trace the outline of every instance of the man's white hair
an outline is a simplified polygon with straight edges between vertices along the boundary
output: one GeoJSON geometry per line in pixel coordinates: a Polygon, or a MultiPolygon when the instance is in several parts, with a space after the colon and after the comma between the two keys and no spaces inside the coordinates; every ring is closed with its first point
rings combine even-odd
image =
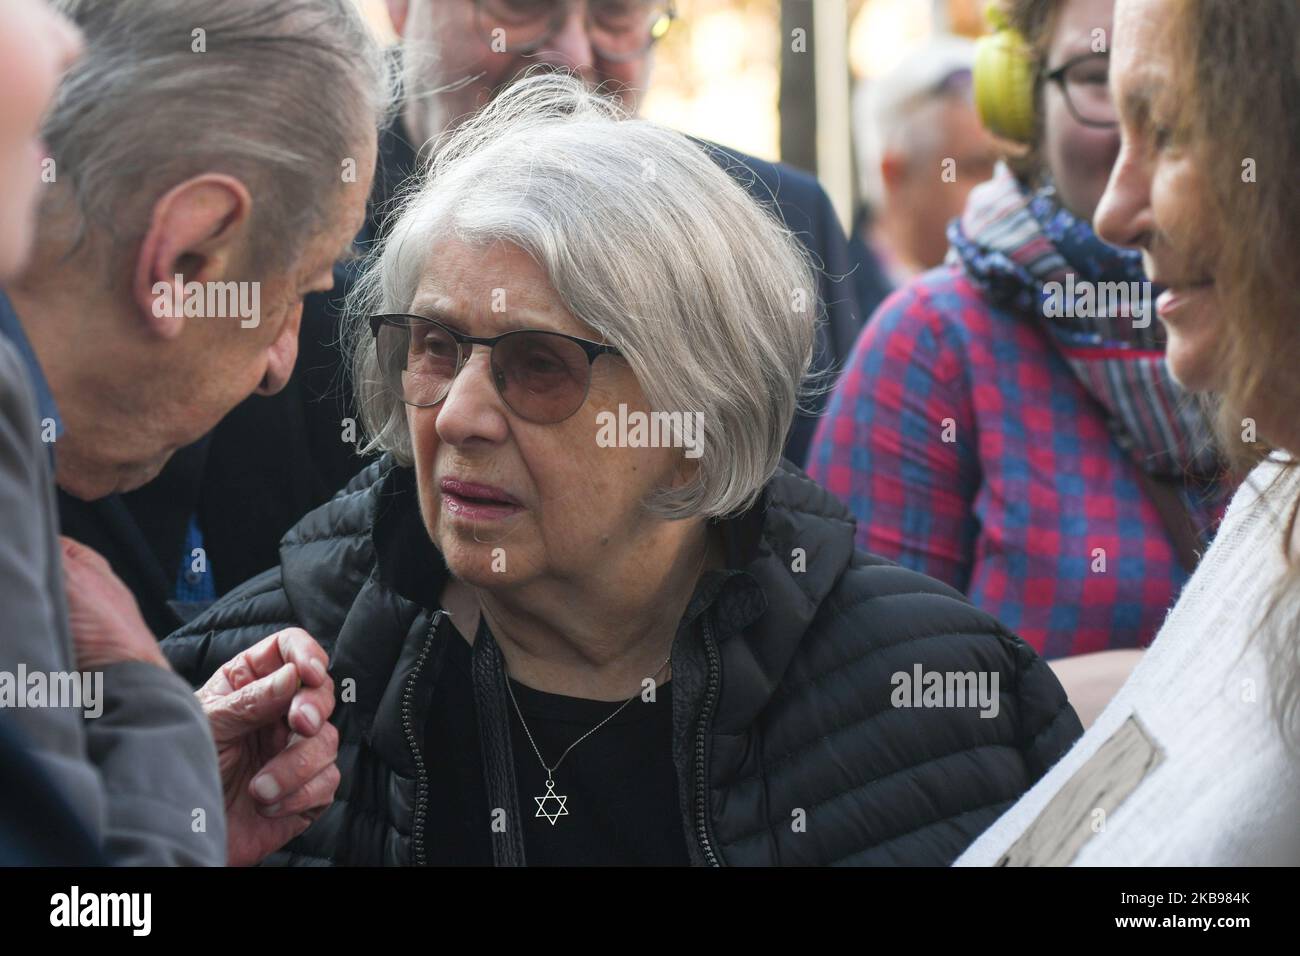
{"type": "Polygon", "coordinates": [[[352,0],[55,0],[52,5],[80,27],[86,39],[86,50],[64,79],[42,130],[63,181],[69,182],[78,213],[78,240],[100,231],[119,249],[145,233],[155,199],[192,175],[216,170],[246,182],[255,200],[254,233],[259,260],[266,269],[280,264],[326,219],[336,190],[344,188],[340,163],[365,141],[361,134],[384,123],[393,98],[392,69],[352,0]]]}
{"type": "Polygon", "coordinates": [[[929,104],[954,95],[943,87],[944,81],[960,71],[973,69],[975,44],[971,41],[951,34],[932,39],[908,55],[895,67],[877,79],[860,82],[855,92],[853,106],[853,125],[858,157],[861,192],[871,209],[880,210],[885,199],[881,163],[886,154],[906,156],[924,155],[939,140],[939,129],[929,104]]]}

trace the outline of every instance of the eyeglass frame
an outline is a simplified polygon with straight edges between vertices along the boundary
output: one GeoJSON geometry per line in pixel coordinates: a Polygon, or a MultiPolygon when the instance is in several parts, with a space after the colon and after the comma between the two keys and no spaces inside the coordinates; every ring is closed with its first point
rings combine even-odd
{"type": "Polygon", "coordinates": [[[1121,125],[1118,116],[1115,120],[1106,122],[1087,119],[1082,116],[1069,94],[1064,76],[1067,71],[1078,64],[1094,58],[1104,58],[1109,61],[1110,54],[1106,52],[1090,52],[1073,57],[1052,71],[1043,73],[1043,80],[1057,85],[1060,89],[1069,111],[1076,121],[1091,128],[1102,129],[1117,129],[1121,125]]]}
{"type": "MultiPolygon", "coordinates": [[[[569,7],[574,0],[559,0],[549,28],[537,39],[517,49],[507,51],[517,55],[528,55],[539,49],[552,39],[561,27],[569,7]]],[[[643,56],[652,49],[678,18],[674,0],[669,0],[667,7],[668,26],[660,37],[649,36],[649,42],[636,53],[627,55],[610,55],[594,46],[593,50],[603,59],[612,62],[629,62],[643,56]]],[[[483,23],[486,0],[474,0],[475,14],[475,24],[480,38],[485,39],[490,36],[483,23]]],[[[588,2],[587,26],[590,33],[591,21],[591,6],[588,2]]]]}
{"type": "Polygon", "coordinates": [[[380,331],[386,325],[400,326],[387,321],[393,319],[414,320],[421,324],[435,327],[444,332],[456,343],[458,354],[456,368],[448,380],[446,392],[436,401],[423,404],[407,401],[399,389],[398,399],[408,406],[418,408],[430,408],[441,404],[450,393],[451,387],[472,356],[472,345],[483,345],[489,349],[489,365],[493,372],[493,383],[500,398],[511,411],[526,421],[532,421],[516,410],[504,394],[495,369],[491,367],[491,351],[499,342],[512,336],[527,334],[553,336],[573,342],[582,348],[588,360],[589,369],[582,400],[573,411],[563,418],[548,422],[531,422],[535,424],[557,424],[570,418],[580,410],[590,392],[591,370],[596,359],[605,354],[623,358],[623,353],[618,347],[551,330],[539,329],[516,329],[491,337],[469,336],[429,317],[406,313],[384,313],[371,315],[369,321],[377,349],[380,331]],[[468,351],[464,347],[467,342],[471,347],[468,351]]]}

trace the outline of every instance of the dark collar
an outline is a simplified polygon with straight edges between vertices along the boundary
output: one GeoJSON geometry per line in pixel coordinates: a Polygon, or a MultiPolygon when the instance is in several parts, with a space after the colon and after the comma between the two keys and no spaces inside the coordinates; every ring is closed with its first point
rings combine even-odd
{"type": "Polygon", "coordinates": [[[378,498],[373,534],[378,576],[381,581],[402,597],[422,607],[433,610],[441,606],[441,592],[450,573],[441,554],[428,536],[418,504],[418,492],[413,468],[394,466],[381,480],[377,490],[378,498]]]}

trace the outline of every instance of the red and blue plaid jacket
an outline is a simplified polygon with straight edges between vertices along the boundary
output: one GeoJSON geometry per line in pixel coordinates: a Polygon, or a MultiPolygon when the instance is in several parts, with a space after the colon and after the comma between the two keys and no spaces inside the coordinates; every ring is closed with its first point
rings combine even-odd
{"type": "MultiPolygon", "coordinates": [[[[958,264],[933,270],[888,298],[864,329],[817,432],[808,463],[809,473],[844,501],[857,516],[857,545],[955,586],[1049,658],[1117,648],[1146,647],[1186,579],[1158,512],[1140,485],[1136,463],[1115,443],[1104,415],[1040,327],[990,305],[958,264]]],[[[1195,502],[1197,523],[1205,530],[1216,526],[1226,495],[1195,502]]]]}

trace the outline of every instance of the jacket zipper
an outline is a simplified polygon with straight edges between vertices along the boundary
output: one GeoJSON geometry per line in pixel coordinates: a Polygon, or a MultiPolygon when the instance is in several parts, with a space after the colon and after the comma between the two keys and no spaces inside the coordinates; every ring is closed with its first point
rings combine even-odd
{"type": "Polygon", "coordinates": [[[707,865],[718,868],[721,864],[714,851],[708,830],[706,807],[707,781],[706,742],[719,682],[719,666],[718,653],[713,639],[708,611],[703,617],[703,633],[705,650],[708,660],[708,673],[706,693],[698,724],[695,753],[696,799],[695,825],[698,843],[707,865]]]}
{"type": "Polygon", "coordinates": [[[444,612],[439,609],[432,618],[424,644],[407,681],[402,700],[402,726],[416,766],[416,793],[413,811],[412,840],[415,862],[419,866],[426,866],[424,842],[424,816],[428,790],[428,778],[427,771],[415,732],[413,713],[413,702],[416,682],[432,648],[435,632],[444,612]]]}

